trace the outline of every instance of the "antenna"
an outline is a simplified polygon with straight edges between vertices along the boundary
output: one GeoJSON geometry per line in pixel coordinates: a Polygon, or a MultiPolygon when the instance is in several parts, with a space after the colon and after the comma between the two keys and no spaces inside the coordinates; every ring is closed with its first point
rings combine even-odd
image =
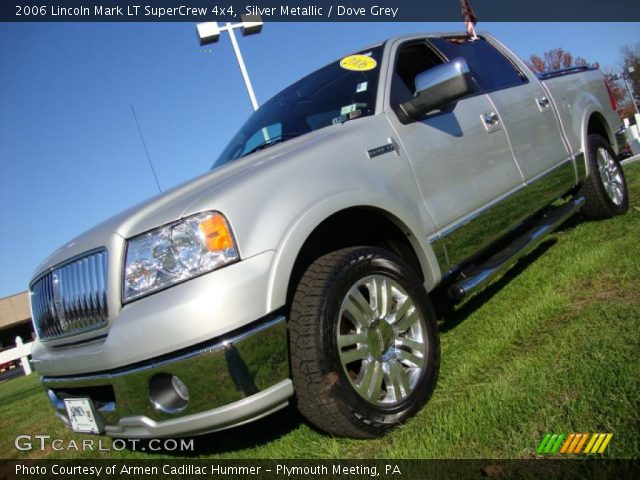
{"type": "Polygon", "coordinates": [[[139,122],[133,105],[130,105],[131,110],[142,142],[146,153],[147,158],[155,180],[155,182],[160,193],[162,192],[157,175],[150,156],[144,136],[139,122]]]}

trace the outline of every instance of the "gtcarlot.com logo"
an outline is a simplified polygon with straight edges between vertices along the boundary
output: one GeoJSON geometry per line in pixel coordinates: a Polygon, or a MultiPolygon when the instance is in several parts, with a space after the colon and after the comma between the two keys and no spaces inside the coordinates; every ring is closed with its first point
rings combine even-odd
{"type": "Polygon", "coordinates": [[[54,438],[49,435],[32,435],[25,434],[14,437],[14,445],[17,450],[22,451],[40,450],[43,451],[49,449],[56,451],[120,451],[124,450],[149,451],[169,451],[190,452],[194,451],[195,445],[193,438],[183,438],[175,439],[169,438],[140,440],[142,439],[126,439],[116,438],[108,440],[101,438],[86,438],[79,440],[58,438],[54,438]]]}
{"type": "Polygon", "coordinates": [[[612,433],[572,433],[568,435],[562,434],[548,433],[542,440],[537,449],[537,454],[600,454],[604,453],[613,435],[612,433]]]}

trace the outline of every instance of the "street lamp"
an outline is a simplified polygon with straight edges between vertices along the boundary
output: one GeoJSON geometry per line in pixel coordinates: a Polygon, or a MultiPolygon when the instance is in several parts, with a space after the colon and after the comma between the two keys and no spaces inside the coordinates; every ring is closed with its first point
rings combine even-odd
{"type": "Polygon", "coordinates": [[[629,66],[626,70],[627,71],[623,70],[622,74],[623,80],[624,82],[636,112],[636,114],[640,114],[640,112],[634,96],[632,92],[628,82],[627,79],[628,74],[631,74],[635,72],[635,70],[633,66],[629,66]]]}
{"type": "Polygon", "coordinates": [[[219,27],[217,22],[207,22],[198,24],[197,29],[200,45],[202,46],[218,42],[221,32],[228,31],[234,51],[254,110],[257,110],[259,106],[237,41],[235,36],[234,29],[240,28],[243,36],[246,36],[260,33],[263,25],[260,16],[241,15],[241,22],[234,24],[227,21],[225,27],[219,27]]]}

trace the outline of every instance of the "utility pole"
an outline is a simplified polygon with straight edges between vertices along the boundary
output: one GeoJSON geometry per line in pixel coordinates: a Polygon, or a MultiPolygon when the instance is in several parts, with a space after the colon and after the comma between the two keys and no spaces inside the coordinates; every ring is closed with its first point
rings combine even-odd
{"type": "Polygon", "coordinates": [[[626,70],[626,71],[623,70],[622,74],[623,80],[627,89],[628,92],[632,103],[636,112],[636,114],[640,114],[640,112],[634,96],[629,84],[627,80],[627,75],[635,72],[635,71],[634,67],[630,66],[626,70]]]}

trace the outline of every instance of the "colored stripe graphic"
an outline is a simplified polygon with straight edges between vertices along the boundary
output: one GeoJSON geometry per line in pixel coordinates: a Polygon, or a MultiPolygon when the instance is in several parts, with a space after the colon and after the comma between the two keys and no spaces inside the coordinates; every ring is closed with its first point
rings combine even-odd
{"type": "Polygon", "coordinates": [[[614,433],[571,433],[568,437],[564,434],[549,433],[544,437],[536,450],[538,454],[552,454],[556,453],[565,454],[602,454],[606,449],[614,433]]]}
{"type": "Polygon", "coordinates": [[[584,453],[591,453],[591,450],[596,440],[597,440],[598,434],[593,434],[590,439],[588,443],[586,449],[585,447],[584,453]]]}
{"type": "Polygon", "coordinates": [[[547,434],[543,439],[539,445],[537,449],[537,453],[539,454],[544,452],[543,451],[545,447],[551,436],[551,434],[547,434]]]}
{"type": "Polygon", "coordinates": [[[547,434],[543,439],[540,444],[537,450],[537,453],[556,453],[562,444],[566,434],[547,434]]]}
{"type": "Polygon", "coordinates": [[[604,453],[605,450],[613,435],[612,433],[607,433],[605,439],[601,445],[601,446],[598,452],[596,452],[600,454],[604,453]]]}
{"type": "Polygon", "coordinates": [[[588,453],[597,453],[601,445],[601,444],[606,436],[606,434],[594,434],[598,437],[590,452],[588,453]]]}
{"type": "Polygon", "coordinates": [[[551,447],[550,453],[557,453],[563,441],[566,436],[565,434],[559,434],[555,443],[552,448],[551,447]]]}
{"type": "Polygon", "coordinates": [[[589,434],[582,434],[582,438],[578,444],[574,452],[575,453],[577,454],[580,453],[582,448],[586,441],[589,436],[589,434]]]}
{"type": "Polygon", "coordinates": [[[564,453],[563,454],[567,452],[567,450],[573,441],[576,435],[577,434],[570,434],[569,436],[563,445],[560,451],[560,453],[564,453]]]}
{"type": "Polygon", "coordinates": [[[575,451],[579,442],[581,441],[583,434],[575,434],[574,440],[569,448],[567,453],[569,453],[570,454],[575,452],[576,453],[575,451]]]}

